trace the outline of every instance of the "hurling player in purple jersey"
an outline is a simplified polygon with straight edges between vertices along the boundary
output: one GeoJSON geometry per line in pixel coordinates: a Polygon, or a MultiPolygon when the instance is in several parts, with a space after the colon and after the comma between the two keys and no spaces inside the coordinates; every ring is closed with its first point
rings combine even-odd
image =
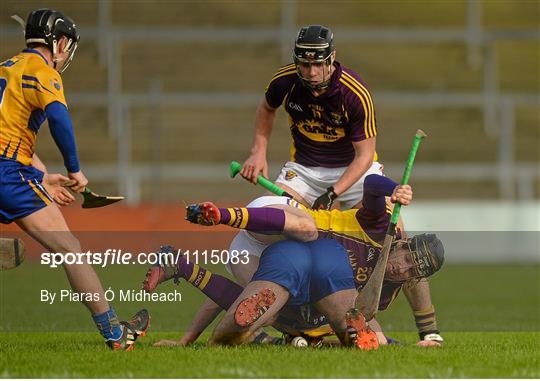
{"type": "Polygon", "coordinates": [[[381,174],[381,165],[376,162],[375,142],[377,133],[374,107],[371,95],[365,83],[356,73],[337,62],[332,33],[328,28],[317,24],[301,28],[296,39],[293,57],[294,63],[280,68],[272,78],[257,109],[255,134],[250,156],[243,165],[241,175],[255,183],[260,171],[268,178],[266,155],[267,147],[277,110],[282,104],[289,116],[292,137],[291,158],[284,166],[277,180],[278,184],[303,204],[318,209],[329,209],[335,201],[339,201],[343,210],[352,208],[362,199],[363,179],[369,173],[381,174]]]}
{"type": "MultiPolygon", "coordinates": [[[[241,175],[255,183],[260,172],[268,178],[268,167],[266,157],[267,146],[272,130],[277,110],[282,104],[289,116],[292,139],[291,158],[283,167],[275,183],[307,207],[329,209],[339,203],[342,210],[358,206],[362,198],[364,178],[371,174],[382,174],[382,166],[377,161],[375,142],[377,132],[374,106],[370,91],[359,75],[337,62],[332,33],[327,27],[316,25],[300,28],[295,44],[292,64],[280,68],[272,78],[257,109],[254,140],[249,158],[243,164],[241,175]]],[[[428,281],[407,284],[403,289],[411,308],[421,336],[426,332],[438,332],[428,281]]],[[[403,233],[401,218],[397,225],[403,233]]]]}
{"type": "MultiPolygon", "coordinates": [[[[228,208],[217,208],[212,203],[195,204],[188,207],[187,218],[192,222],[206,225],[225,224],[257,233],[258,240],[260,234],[282,234],[284,238],[307,242],[320,238],[330,238],[340,243],[350,253],[344,257],[356,288],[361,290],[366,283],[376,262],[389,220],[384,198],[391,195],[391,200],[407,205],[413,197],[409,185],[402,186],[383,176],[371,175],[366,178],[366,190],[362,208],[358,210],[338,211],[313,211],[287,203],[279,205],[275,197],[266,202],[267,207],[228,208]]],[[[434,235],[420,235],[406,241],[398,241],[390,257],[380,302],[379,309],[384,310],[398,294],[403,284],[408,280],[429,276],[439,269],[443,262],[442,245],[434,235]]],[[[150,269],[145,280],[145,289],[150,292],[160,283],[179,271],[180,276],[192,283],[204,292],[221,307],[215,311],[211,308],[203,311],[205,316],[197,316],[185,336],[178,342],[167,340],[157,345],[186,345],[193,342],[223,308],[228,309],[231,303],[222,304],[224,299],[231,301],[236,299],[241,289],[239,285],[225,286],[215,274],[194,276],[194,269],[183,266],[170,270],[158,266],[150,269]],[[195,280],[208,278],[202,286],[195,280]],[[227,289],[235,295],[224,294],[227,289]]],[[[284,270],[288,276],[295,271],[282,263],[271,271],[274,275],[284,270]]],[[[249,278],[265,264],[260,265],[258,256],[250,256],[250,261],[256,264],[249,278]]],[[[439,345],[433,336],[424,337],[420,345],[439,345]]],[[[332,253],[327,253],[325,258],[333,258],[332,253]]],[[[332,267],[329,262],[324,268],[332,267]]],[[[372,328],[381,331],[377,325],[372,328]]]]}

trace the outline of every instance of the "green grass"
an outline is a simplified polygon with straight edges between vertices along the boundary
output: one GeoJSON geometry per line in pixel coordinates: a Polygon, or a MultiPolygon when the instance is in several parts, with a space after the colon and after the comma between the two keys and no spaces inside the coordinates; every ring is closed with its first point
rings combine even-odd
{"type": "MultiPolygon", "coordinates": [[[[107,350],[96,333],[85,309],[80,303],[57,303],[50,305],[39,302],[39,289],[55,290],[68,286],[61,270],[51,270],[28,262],[16,270],[0,273],[0,377],[164,377],[222,377],[226,378],[275,377],[421,377],[425,378],[438,377],[540,377],[540,307],[539,266],[495,265],[449,265],[431,281],[431,286],[438,319],[445,341],[444,348],[419,348],[414,346],[417,336],[411,314],[404,298],[400,297],[388,311],[380,314],[379,318],[388,334],[402,342],[404,346],[392,346],[368,353],[343,348],[305,349],[282,347],[207,348],[205,344],[206,335],[190,348],[153,348],[152,343],[162,338],[178,338],[202,298],[198,292],[184,283],[180,287],[182,303],[113,303],[120,316],[125,317],[144,305],[152,312],[152,326],[147,337],[142,338],[132,353],[113,353],[107,350]]],[[[145,269],[114,266],[99,272],[104,284],[114,288],[137,288],[145,269]]],[[[169,284],[163,290],[172,290],[175,285],[169,284]]]]}
{"type": "MultiPolygon", "coordinates": [[[[321,377],[345,378],[350,377],[423,377],[540,377],[538,344],[540,337],[539,333],[450,333],[446,335],[447,342],[444,348],[419,348],[411,345],[386,347],[375,352],[363,353],[353,349],[302,349],[291,347],[270,347],[208,348],[202,343],[189,348],[154,348],[149,344],[155,339],[172,336],[162,333],[143,338],[134,351],[127,353],[113,353],[105,350],[93,333],[5,333],[0,335],[2,343],[0,349],[0,376],[5,377],[42,377],[53,378],[76,377],[135,377],[140,378],[167,377],[223,377],[227,378],[278,377],[316,378],[321,377]]],[[[395,333],[395,337],[411,344],[417,338],[413,333],[395,333]]]]}

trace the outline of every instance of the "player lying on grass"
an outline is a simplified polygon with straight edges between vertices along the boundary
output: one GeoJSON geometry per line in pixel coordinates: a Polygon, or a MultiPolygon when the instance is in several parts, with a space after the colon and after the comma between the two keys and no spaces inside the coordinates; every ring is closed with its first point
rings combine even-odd
{"type": "MultiPolygon", "coordinates": [[[[45,168],[34,153],[38,131],[46,119],[51,133],[63,157],[71,190],[78,192],[83,192],[88,182],[80,167],[71,119],[67,108],[61,75],[71,62],[79,41],[79,36],[73,21],[59,12],[51,9],[41,9],[30,12],[25,27],[25,39],[27,48],[13,57],[0,63],[0,179],[0,223],[15,223],[51,253],[82,252],[80,243],[72,233],[54,200],[61,204],[69,202],[68,192],[56,186],[53,196],[48,193],[49,185],[67,179],[44,176],[45,168]]],[[[84,302],[101,334],[112,349],[131,349],[135,340],[147,329],[149,317],[147,310],[141,310],[128,322],[120,321],[104,296],[104,290],[98,277],[90,264],[64,264],[64,269],[73,291],[86,295],[99,295],[84,302]]]]}
{"type": "MultiPolygon", "coordinates": [[[[376,261],[381,245],[372,239],[382,240],[389,220],[384,203],[384,195],[392,195],[393,200],[408,204],[413,194],[408,186],[399,186],[391,180],[377,175],[371,175],[366,180],[365,207],[359,210],[339,211],[314,211],[297,209],[288,205],[279,205],[268,208],[240,208],[236,211],[219,210],[208,203],[188,207],[188,218],[203,224],[213,224],[227,221],[215,213],[233,215],[235,220],[229,219],[229,223],[252,231],[281,233],[288,237],[306,241],[316,239],[319,235],[331,237],[343,243],[350,253],[350,265],[355,273],[355,281],[360,289],[364,286],[376,261]],[[246,217],[249,212],[249,217],[238,223],[237,216],[246,217]]],[[[188,332],[189,342],[183,338],[180,344],[187,344],[195,340],[198,336],[215,317],[215,312],[212,308],[209,312],[210,318],[199,312],[188,332]]],[[[383,288],[383,297],[381,301],[381,309],[385,308],[398,293],[403,282],[394,283],[386,282],[383,288]]],[[[250,263],[243,269],[252,274],[241,274],[251,278],[257,267],[258,260],[250,263]],[[253,270],[253,262],[257,263],[253,270]]],[[[290,199],[268,197],[275,203],[284,201],[288,204],[297,205],[290,199]]],[[[421,237],[424,244],[440,242],[432,236],[421,237]]]]}
{"type": "MultiPolygon", "coordinates": [[[[345,247],[359,245],[369,252],[375,250],[369,240],[364,246],[360,231],[383,239],[390,216],[383,210],[382,195],[391,196],[397,184],[389,179],[378,175],[370,175],[366,177],[365,193],[362,199],[363,208],[346,211],[318,212],[304,208],[295,201],[284,197],[262,197],[249,204],[247,208],[253,207],[270,206],[274,203],[276,208],[284,209],[288,217],[283,235],[266,235],[257,233],[255,229],[242,229],[233,240],[230,247],[230,251],[248,250],[250,260],[248,264],[226,264],[227,269],[233,274],[240,284],[245,285],[250,280],[258,265],[258,260],[262,252],[270,242],[288,237],[295,239],[309,239],[321,232],[323,237],[329,235],[337,239],[349,241],[345,247]],[[369,210],[377,207],[382,215],[382,225],[373,219],[374,213],[369,210]]],[[[413,310],[420,337],[419,345],[435,345],[443,341],[437,328],[434,308],[427,288],[427,295],[424,288],[419,287],[427,279],[416,279],[405,283],[400,289],[407,291],[414,289],[420,289],[423,298],[415,299],[413,303],[409,300],[413,310]]],[[[181,340],[181,344],[188,344],[196,339],[199,335],[220,311],[219,307],[210,301],[206,301],[195,316],[189,328],[181,340]]],[[[376,261],[376,257],[372,256],[371,260],[367,263],[357,261],[353,266],[355,270],[355,277],[364,287],[376,261]]],[[[239,223],[236,217],[236,211],[232,210],[233,216],[229,224],[234,225],[239,223]]],[[[397,200],[392,197],[392,203],[397,200]]]]}
{"type": "MultiPolygon", "coordinates": [[[[350,311],[345,321],[345,315],[354,305],[357,294],[355,283],[347,252],[343,246],[331,239],[321,239],[306,243],[289,240],[281,241],[270,245],[263,254],[258,269],[245,289],[227,278],[212,273],[181,256],[176,265],[160,265],[152,267],[148,272],[143,288],[150,293],[165,280],[183,278],[201,290],[227,312],[214,331],[211,342],[218,344],[239,344],[251,341],[253,333],[263,326],[271,324],[281,332],[294,336],[303,336],[315,343],[321,342],[321,337],[334,333],[344,345],[354,344],[363,349],[370,349],[387,342],[382,333],[376,336],[365,324],[361,315],[355,311],[350,311]]],[[[414,237],[407,245],[395,244],[388,262],[386,283],[398,286],[409,279],[421,276],[428,276],[437,271],[443,261],[441,243],[432,235],[414,237]]],[[[162,247],[162,253],[177,252],[171,247],[162,247]]],[[[383,310],[388,305],[381,305],[383,310]]]]}

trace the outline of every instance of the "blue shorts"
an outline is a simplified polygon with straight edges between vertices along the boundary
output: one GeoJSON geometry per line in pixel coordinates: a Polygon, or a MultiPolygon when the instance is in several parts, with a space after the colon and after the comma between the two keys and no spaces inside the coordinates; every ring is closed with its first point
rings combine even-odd
{"type": "Polygon", "coordinates": [[[345,248],[333,239],[322,239],[306,243],[289,240],[277,242],[267,247],[261,255],[259,266],[251,281],[261,280],[269,281],[280,285],[288,290],[291,295],[287,305],[303,305],[315,302],[338,291],[348,289],[355,289],[353,272],[345,248]]]}
{"type": "Polygon", "coordinates": [[[10,223],[14,220],[27,216],[43,208],[52,203],[52,198],[43,187],[41,184],[44,174],[37,169],[31,166],[25,166],[15,161],[4,160],[0,160],[0,222],[6,224],[10,223]]]}

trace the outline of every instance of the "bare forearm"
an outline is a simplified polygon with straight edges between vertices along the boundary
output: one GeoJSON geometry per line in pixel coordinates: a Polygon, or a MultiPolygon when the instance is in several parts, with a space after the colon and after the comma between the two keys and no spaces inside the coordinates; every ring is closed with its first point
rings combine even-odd
{"type": "Polygon", "coordinates": [[[357,156],[349,166],[340,178],[334,185],[334,191],[339,195],[343,194],[347,190],[363,176],[367,170],[371,167],[372,163],[372,156],[371,158],[364,156],[357,156]]]}
{"type": "Polygon", "coordinates": [[[372,165],[375,152],[376,141],[374,137],[361,141],[352,143],[355,151],[355,156],[353,160],[346,170],[337,182],[333,185],[334,191],[337,195],[341,195],[360,179],[372,165]]]}
{"type": "Polygon", "coordinates": [[[256,112],[255,127],[255,131],[253,143],[251,151],[252,154],[257,153],[262,154],[262,153],[266,154],[267,147],[269,138],[271,134],[276,114],[276,110],[270,108],[267,104],[264,98],[259,105],[256,112]]]}
{"type": "Polygon", "coordinates": [[[403,288],[403,292],[407,300],[413,311],[423,310],[427,308],[431,307],[432,303],[430,292],[429,284],[426,279],[420,279],[422,280],[413,283],[407,284],[403,288]]]}

